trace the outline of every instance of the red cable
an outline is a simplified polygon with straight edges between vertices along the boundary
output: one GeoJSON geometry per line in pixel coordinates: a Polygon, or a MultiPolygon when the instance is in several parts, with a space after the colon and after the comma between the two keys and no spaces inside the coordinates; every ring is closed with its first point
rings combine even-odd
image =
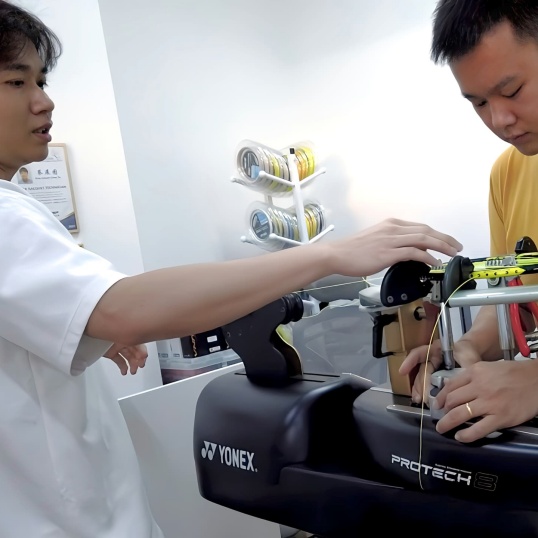
{"type": "MultiPolygon", "coordinates": [[[[524,330],[523,329],[518,304],[510,304],[509,309],[513,334],[520,353],[527,358],[530,356],[530,349],[527,343],[524,330]]],[[[520,279],[518,277],[508,281],[508,286],[518,286],[522,284],[520,279]]],[[[534,303],[529,303],[529,306],[532,312],[538,312],[538,306],[534,303]]]]}

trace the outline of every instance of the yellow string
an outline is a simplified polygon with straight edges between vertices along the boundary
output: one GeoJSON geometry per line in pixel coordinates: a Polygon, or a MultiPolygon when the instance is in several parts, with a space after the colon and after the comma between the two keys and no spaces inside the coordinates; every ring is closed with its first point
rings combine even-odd
{"type": "Polygon", "coordinates": [[[418,459],[419,469],[418,475],[420,488],[424,490],[422,483],[422,463],[423,441],[423,431],[424,409],[425,401],[424,397],[426,392],[426,374],[432,342],[441,316],[444,310],[446,305],[457,291],[466,284],[475,279],[469,278],[457,287],[443,304],[435,322],[429,342],[426,357],[424,369],[423,382],[422,399],[421,412],[419,436],[419,455],[418,459]]]}

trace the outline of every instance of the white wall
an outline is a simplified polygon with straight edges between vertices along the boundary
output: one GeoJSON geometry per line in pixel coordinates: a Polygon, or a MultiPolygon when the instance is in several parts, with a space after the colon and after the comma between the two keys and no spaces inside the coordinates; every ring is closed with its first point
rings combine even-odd
{"type": "Polygon", "coordinates": [[[484,128],[461,96],[448,68],[435,67],[429,59],[430,20],[435,0],[377,1],[338,0],[334,2],[299,0],[231,0],[225,3],[214,0],[155,0],[150,4],[142,0],[100,1],[101,11],[139,231],[142,254],[146,268],[261,254],[255,247],[238,242],[244,232],[247,206],[260,196],[230,182],[238,142],[248,137],[278,148],[305,138],[314,141],[329,172],[306,191],[330,209],[336,237],[370,225],[389,215],[424,221],[456,236],[466,247],[462,254],[473,257],[488,254],[487,195],[490,165],[504,145],[484,128]]]}
{"type": "MultiPolygon", "coordinates": [[[[129,274],[143,272],[143,265],[117,113],[97,0],[21,0],[16,3],[36,14],[57,33],[64,46],[64,52],[57,67],[49,77],[48,93],[56,103],[53,119],[53,141],[67,144],[80,228],[80,233],[74,236],[87,248],[98,253],[113,262],[119,270],[129,274]]],[[[110,373],[110,379],[120,397],[162,384],[154,344],[149,344],[151,356],[144,370],[135,376],[122,377],[117,368],[111,361],[103,361],[103,365],[110,373]]]]}

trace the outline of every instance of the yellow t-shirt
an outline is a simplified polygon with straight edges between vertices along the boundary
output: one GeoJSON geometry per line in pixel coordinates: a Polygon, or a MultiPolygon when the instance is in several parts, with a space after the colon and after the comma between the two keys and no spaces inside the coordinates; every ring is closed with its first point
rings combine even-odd
{"type": "MultiPolygon", "coordinates": [[[[490,239],[490,252],[491,256],[510,254],[514,252],[517,241],[524,236],[529,236],[538,246],[538,156],[525,156],[514,147],[510,147],[501,154],[492,167],[490,182],[489,205],[490,239]]],[[[538,274],[522,278],[523,282],[527,284],[538,284],[538,274]]]]}

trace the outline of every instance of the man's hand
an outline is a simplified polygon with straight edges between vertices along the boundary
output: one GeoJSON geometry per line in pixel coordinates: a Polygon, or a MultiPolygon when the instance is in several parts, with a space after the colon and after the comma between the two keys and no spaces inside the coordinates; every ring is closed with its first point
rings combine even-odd
{"type": "Polygon", "coordinates": [[[413,260],[432,265],[438,265],[439,261],[428,250],[442,253],[452,257],[462,250],[462,245],[452,237],[443,233],[439,232],[424,224],[406,221],[392,218],[370,227],[355,235],[326,244],[331,251],[330,258],[334,274],[341,274],[345,276],[372,275],[398,262],[409,260],[413,260]]]}
{"type": "Polygon", "coordinates": [[[402,363],[399,372],[402,375],[410,375],[412,384],[412,392],[411,396],[414,403],[428,402],[428,395],[430,387],[430,382],[431,374],[440,368],[443,363],[440,340],[434,340],[430,346],[425,345],[412,349],[402,363]]]}
{"type": "MultiPolygon", "coordinates": [[[[401,375],[411,375],[413,383],[412,390],[412,399],[414,403],[428,402],[428,395],[430,387],[430,382],[431,374],[441,368],[443,363],[440,340],[435,340],[432,344],[428,352],[428,345],[424,345],[411,350],[403,362],[399,371],[401,375]],[[426,379],[424,383],[424,375],[426,375],[426,379]],[[424,386],[426,390],[424,394],[424,386]]],[[[453,347],[454,358],[458,365],[465,368],[480,361],[481,357],[471,342],[461,338],[453,347]]]]}
{"type": "Polygon", "coordinates": [[[148,355],[146,346],[144,344],[132,346],[126,346],[115,343],[103,356],[115,362],[124,376],[130,371],[133,375],[137,372],[138,368],[144,368],[148,355]]]}
{"type": "Polygon", "coordinates": [[[538,415],[538,363],[533,360],[512,361],[500,360],[495,362],[486,362],[482,361],[463,369],[459,375],[445,381],[445,385],[436,397],[436,407],[445,410],[446,414],[437,424],[436,430],[441,434],[453,429],[472,419],[480,418],[470,426],[457,432],[455,438],[461,442],[468,443],[484,437],[497,430],[518,425],[538,415]]]}

